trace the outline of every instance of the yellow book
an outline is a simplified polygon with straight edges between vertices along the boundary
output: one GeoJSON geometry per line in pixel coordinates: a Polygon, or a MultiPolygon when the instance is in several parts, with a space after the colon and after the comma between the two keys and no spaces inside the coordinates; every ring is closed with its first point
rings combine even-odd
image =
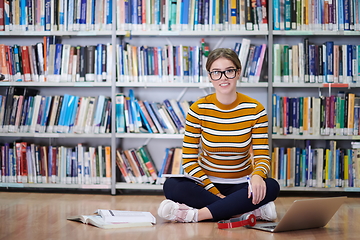
{"type": "Polygon", "coordinates": [[[237,13],[236,9],[237,11],[236,6],[236,2],[238,1],[234,0],[230,0],[230,23],[234,25],[237,23],[236,18],[236,11],[237,13]]]}
{"type": "Polygon", "coordinates": [[[346,135],[353,135],[354,119],[354,110],[355,98],[355,94],[353,93],[348,93],[348,106],[347,113],[348,111],[347,117],[348,115],[347,124],[347,131],[346,135]]]}
{"type": "Polygon", "coordinates": [[[325,173],[325,187],[330,187],[330,180],[329,167],[330,153],[330,149],[326,149],[325,156],[325,167],[324,165],[325,173]]]}
{"type": "Polygon", "coordinates": [[[131,61],[132,67],[132,73],[134,80],[134,82],[138,82],[139,81],[138,70],[138,59],[137,50],[137,46],[132,46],[132,63],[131,61]]]}
{"type": "Polygon", "coordinates": [[[173,160],[171,174],[177,174],[181,173],[182,159],[182,148],[175,148],[174,154],[173,156],[173,160]]]}
{"type": "Polygon", "coordinates": [[[105,146],[105,167],[106,179],[106,183],[109,184],[110,184],[111,180],[111,147],[109,146],[105,146]]]}

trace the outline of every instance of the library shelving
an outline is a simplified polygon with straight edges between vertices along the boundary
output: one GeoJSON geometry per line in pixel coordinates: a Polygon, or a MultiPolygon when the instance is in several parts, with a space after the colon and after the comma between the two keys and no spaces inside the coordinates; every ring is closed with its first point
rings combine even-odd
{"type": "MultiPolygon", "coordinates": [[[[7,87],[39,88],[45,95],[70,94],[85,96],[95,96],[102,94],[111,97],[111,109],[116,109],[115,97],[119,93],[124,93],[127,97],[129,89],[133,90],[137,99],[161,102],[167,98],[194,100],[212,91],[211,84],[203,78],[201,82],[167,81],[156,82],[146,81],[122,81],[118,71],[118,50],[115,46],[128,44],[139,47],[144,45],[162,47],[167,45],[176,46],[201,46],[200,41],[204,38],[210,50],[219,47],[235,48],[235,43],[240,43],[244,39],[250,40],[253,45],[266,44],[267,48],[263,68],[267,72],[261,82],[238,82],[239,91],[259,99],[267,110],[269,118],[269,139],[270,149],[284,145],[295,147],[304,145],[304,141],[309,140],[313,141],[315,145],[325,146],[324,142],[333,141],[342,141],[348,148],[350,142],[360,140],[359,136],[285,135],[272,134],[272,98],[273,94],[300,96],[305,95],[318,96],[320,92],[324,94],[335,93],[340,89],[344,91],[355,90],[360,86],[359,82],[341,83],[304,83],[302,80],[296,83],[274,81],[274,75],[276,62],[273,44],[296,44],[303,41],[305,37],[320,44],[330,39],[341,44],[347,43],[349,38],[355,43],[360,33],[356,27],[351,31],[342,29],[338,30],[313,30],[309,27],[299,27],[294,30],[275,30],[273,25],[277,19],[273,11],[277,6],[278,1],[263,1],[267,7],[268,25],[259,27],[260,30],[251,30],[254,26],[245,24],[245,19],[240,19],[241,24],[233,25],[229,22],[222,25],[218,20],[214,20],[214,25],[201,27],[189,25],[190,27],[182,26],[177,18],[179,26],[165,25],[162,19],[155,23],[157,14],[148,15],[147,21],[140,24],[139,19],[132,18],[126,22],[121,22],[122,8],[118,5],[119,1],[112,1],[112,9],[112,14],[107,13],[111,20],[103,18],[103,30],[98,25],[85,31],[86,25],[80,25],[67,30],[59,26],[58,30],[54,30],[56,26],[50,23],[50,31],[40,31],[16,29],[9,31],[0,31],[0,44],[13,44],[26,45],[41,42],[44,36],[61,38],[63,43],[74,45],[81,45],[112,44],[111,59],[113,65],[110,69],[111,75],[107,81],[103,82],[90,81],[68,82],[0,82],[0,91],[3,96],[7,87]],[[193,26],[194,30],[189,30],[193,26]]],[[[120,182],[120,173],[116,163],[116,149],[138,148],[143,145],[147,145],[158,169],[160,169],[164,156],[166,147],[175,147],[181,145],[182,134],[136,133],[122,133],[116,132],[115,111],[111,111],[111,129],[109,133],[17,133],[0,133],[2,143],[22,140],[45,145],[54,144],[58,146],[69,143],[73,145],[89,142],[89,146],[107,145],[111,146],[111,182],[104,184],[62,184],[50,183],[46,184],[32,183],[1,182],[0,187],[41,188],[98,189],[110,190],[111,194],[116,194],[117,189],[132,189],[161,190],[163,186],[155,184],[145,184],[120,182]]],[[[307,187],[282,187],[281,191],[323,191],[358,192],[359,187],[333,187],[329,188],[307,187]]],[[[196,8],[190,8],[189,16],[194,19],[196,15],[196,8]]],[[[218,1],[210,1],[215,9],[221,9],[215,7],[218,1]]],[[[194,4],[202,1],[193,0],[187,2],[194,4]]],[[[138,11],[134,8],[125,8],[129,11],[138,11]]],[[[107,4],[111,1],[98,1],[107,4]]],[[[106,9],[104,4],[99,11],[106,9]]],[[[75,1],[60,1],[70,3],[75,1]]],[[[163,14],[162,10],[158,13],[163,14]]]]}

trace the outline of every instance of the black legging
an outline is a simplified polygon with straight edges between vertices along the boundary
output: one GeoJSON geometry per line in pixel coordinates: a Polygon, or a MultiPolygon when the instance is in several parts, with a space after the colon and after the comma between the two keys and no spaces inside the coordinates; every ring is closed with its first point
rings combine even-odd
{"type": "Polygon", "coordinates": [[[248,197],[248,183],[234,184],[223,184],[213,183],[222,194],[226,196],[225,198],[221,198],[206,190],[201,186],[197,184],[193,181],[186,178],[170,178],[165,181],[163,188],[164,192],[166,198],[176,202],[183,203],[191,207],[199,209],[206,207],[209,209],[212,214],[214,221],[225,220],[230,218],[236,215],[246,213],[254,210],[267,203],[276,199],[280,191],[280,187],[277,181],[271,178],[265,179],[266,187],[266,197],[257,205],[252,204],[252,199],[248,197]]]}

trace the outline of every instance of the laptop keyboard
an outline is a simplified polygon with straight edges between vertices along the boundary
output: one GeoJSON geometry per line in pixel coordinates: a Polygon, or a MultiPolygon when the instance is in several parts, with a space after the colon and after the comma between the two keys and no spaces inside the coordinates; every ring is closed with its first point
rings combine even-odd
{"type": "Polygon", "coordinates": [[[270,225],[272,226],[263,226],[263,228],[274,229],[275,229],[276,226],[274,225],[270,225]]]}

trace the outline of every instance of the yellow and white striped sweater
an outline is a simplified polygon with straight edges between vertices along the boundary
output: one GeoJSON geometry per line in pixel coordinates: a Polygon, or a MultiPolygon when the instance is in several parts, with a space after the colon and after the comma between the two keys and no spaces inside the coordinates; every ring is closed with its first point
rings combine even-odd
{"type": "Polygon", "coordinates": [[[236,101],[229,105],[224,105],[217,101],[215,93],[198,100],[191,106],[186,118],[186,124],[183,145],[183,165],[184,169],[189,175],[201,178],[205,189],[215,194],[220,193],[207,176],[228,179],[240,178],[252,174],[256,174],[266,178],[270,168],[270,162],[268,140],[268,120],[266,112],[263,106],[258,101],[238,92],[236,101]],[[254,164],[252,164],[251,151],[253,152],[254,164]]]}

